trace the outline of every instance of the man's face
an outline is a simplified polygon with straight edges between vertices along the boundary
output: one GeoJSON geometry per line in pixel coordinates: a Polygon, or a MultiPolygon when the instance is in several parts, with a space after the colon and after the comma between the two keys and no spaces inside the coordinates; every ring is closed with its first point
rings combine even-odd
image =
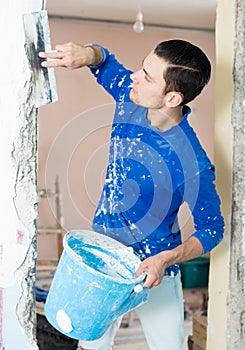
{"type": "Polygon", "coordinates": [[[164,94],[165,86],[166,85],[163,76],[163,72],[166,71],[167,66],[167,62],[160,58],[155,54],[152,51],[145,59],[143,62],[142,68],[138,71],[132,74],[131,78],[133,82],[131,91],[130,92],[130,97],[131,101],[138,105],[148,108],[157,109],[164,107],[166,95],[164,94]]]}

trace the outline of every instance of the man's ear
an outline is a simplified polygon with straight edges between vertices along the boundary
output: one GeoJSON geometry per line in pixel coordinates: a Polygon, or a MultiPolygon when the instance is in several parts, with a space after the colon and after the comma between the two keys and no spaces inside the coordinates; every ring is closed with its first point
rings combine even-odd
{"type": "Polygon", "coordinates": [[[166,98],[166,106],[170,108],[176,107],[180,105],[183,101],[183,95],[179,92],[172,91],[172,92],[167,93],[166,98]]]}

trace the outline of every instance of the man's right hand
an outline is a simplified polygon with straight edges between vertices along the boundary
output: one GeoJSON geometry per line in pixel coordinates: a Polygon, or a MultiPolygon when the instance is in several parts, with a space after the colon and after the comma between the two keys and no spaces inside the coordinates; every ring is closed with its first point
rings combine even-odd
{"type": "Polygon", "coordinates": [[[39,55],[42,58],[46,58],[51,60],[41,62],[43,67],[64,67],[71,70],[83,67],[89,65],[97,65],[103,60],[103,55],[101,49],[97,46],[84,46],[78,45],[71,42],[61,45],[56,45],[55,50],[50,52],[40,52],[39,55]]]}

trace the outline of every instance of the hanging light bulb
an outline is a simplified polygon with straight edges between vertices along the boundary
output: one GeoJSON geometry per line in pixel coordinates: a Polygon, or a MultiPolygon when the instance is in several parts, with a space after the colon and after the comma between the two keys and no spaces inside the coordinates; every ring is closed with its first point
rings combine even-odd
{"type": "Polygon", "coordinates": [[[138,33],[141,33],[144,29],[143,17],[143,13],[141,11],[137,11],[139,12],[137,13],[135,22],[133,26],[133,30],[138,33]]]}

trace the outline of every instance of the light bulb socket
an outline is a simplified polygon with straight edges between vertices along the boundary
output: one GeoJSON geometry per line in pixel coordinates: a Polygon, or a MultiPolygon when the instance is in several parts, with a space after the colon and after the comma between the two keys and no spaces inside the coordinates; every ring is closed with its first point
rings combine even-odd
{"type": "Polygon", "coordinates": [[[143,13],[140,11],[139,11],[136,16],[136,18],[135,22],[133,26],[133,30],[137,33],[141,33],[144,29],[143,17],[143,13]]]}
{"type": "Polygon", "coordinates": [[[143,21],[143,13],[140,11],[139,11],[136,16],[136,21],[144,22],[143,21]]]}

